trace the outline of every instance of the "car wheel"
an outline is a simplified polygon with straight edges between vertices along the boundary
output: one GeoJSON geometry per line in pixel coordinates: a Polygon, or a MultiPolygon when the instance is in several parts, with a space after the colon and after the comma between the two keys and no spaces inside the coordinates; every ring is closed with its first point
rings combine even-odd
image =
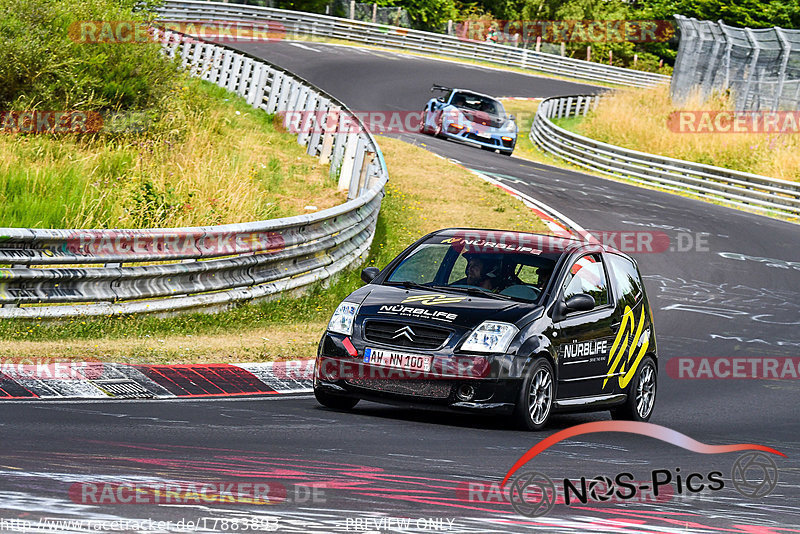
{"type": "Polygon", "coordinates": [[[441,138],[445,138],[445,137],[442,132],[443,128],[442,117],[440,116],[436,124],[436,126],[433,132],[433,136],[441,138]]]}
{"type": "Polygon", "coordinates": [[[648,421],[653,412],[657,388],[657,367],[654,361],[650,356],[646,356],[641,362],[634,379],[629,386],[628,397],[625,403],[619,407],[611,410],[612,418],[616,420],[628,420],[644,422],[648,421]]]}
{"type": "Polygon", "coordinates": [[[427,110],[423,110],[420,128],[420,132],[424,134],[429,134],[433,133],[431,128],[427,126],[427,110]]]}
{"type": "Polygon", "coordinates": [[[555,389],[553,369],[550,363],[544,358],[539,358],[532,366],[522,384],[514,414],[515,421],[522,429],[533,430],[540,430],[546,425],[551,415],[555,394],[555,389]]]}
{"type": "Polygon", "coordinates": [[[318,402],[324,406],[336,410],[350,410],[358,403],[360,399],[330,394],[324,391],[320,388],[314,388],[314,394],[318,402]]]}
{"type": "Polygon", "coordinates": [[[501,149],[500,154],[507,156],[511,156],[513,152],[514,151],[502,151],[501,149]]]}

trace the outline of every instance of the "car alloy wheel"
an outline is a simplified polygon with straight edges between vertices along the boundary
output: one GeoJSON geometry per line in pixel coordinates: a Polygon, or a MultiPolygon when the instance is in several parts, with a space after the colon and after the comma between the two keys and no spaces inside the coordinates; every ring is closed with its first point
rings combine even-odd
{"type": "Polygon", "coordinates": [[[657,390],[657,365],[651,356],[646,356],[640,363],[633,381],[628,385],[626,402],[611,411],[612,418],[616,420],[628,420],[644,422],[648,421],[652,414],[655,402],[657,390]]]}
{"type": "Polygon", "coordinates": [[[515,420],[521,428],[531,430],[538,430],[544,427],[550,418],[555,397],[555,385],[553,377],[553,369],[549,361],[540,356],[531,366],[522,385],[514,415],[515,420]]]}
{"type": "Polygon", "coordinates": [[[530,386],[528,404],[528,408],[531,419],[535,426],[543,423],[548,417],[552,402],[552,378],[549,372],[546,368],[541,368],[536,371],[530,386]]]}
{"type": "Polygon", "coordinates": [[[645,365],[642,369],[636,387],[635,398],[636,410],[639,417],[644,420],[648,418],[653,408],[655,397],[656,386],[655,369],[650,365],[645,365]]]}

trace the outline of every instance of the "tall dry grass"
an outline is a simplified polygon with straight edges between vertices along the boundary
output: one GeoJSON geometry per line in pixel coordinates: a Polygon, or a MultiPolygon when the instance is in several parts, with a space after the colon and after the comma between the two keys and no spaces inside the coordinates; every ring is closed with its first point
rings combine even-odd
{"type": "Polygon", "coordinates": [[[209,225],[245,222],[308,213],[307,205],[321,210],[343,202],[346,194],[338,191],[328,169],[306,154],[294,135],[280,131],[272,118],[222,89],[199,80],[188,80],[170,98],[172,103],[166,112],[156,115],[146,131],[122,135],[100,135],[90,138],[72,136],[0,134],[0,227],[75,228],[134,228],[209,225]]]}
{"type": "Polygon", "coordinates": [[[800,134],[730,133],[680,133],[671,131],[667,125],[671,112],[682,110],[708,111],[734,110],[732,101],[720,95],[705,102],[695,97],[679,107],[672,103],[667,86],[643,90],[618,90],[603,100],[597,110],[586,117],[576,128],[582,134],[597,140],[641,151],[793,181],[800,181],[800,134]]]}

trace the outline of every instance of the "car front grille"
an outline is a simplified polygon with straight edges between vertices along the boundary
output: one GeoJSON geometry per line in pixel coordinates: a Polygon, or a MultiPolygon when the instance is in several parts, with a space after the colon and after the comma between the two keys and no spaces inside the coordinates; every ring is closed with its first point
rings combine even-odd
{"type": "Polygon", "coordinates": [[[471,140],[480,142],[488,144],[493,144],[495,145],[499,142],[493,138],[487,138],[479,136],[471,132],[466,134],[466,138],[471,140]]]}
{"type": "Polygon", "coordinates": [[[418,325],[412,325],[391,321],[384,321],[372,320],[366,322],[364,336],[369,341],[397,347],[424,349],[437,349],[444,345],[452,332],[447,329],[418,325]]]}
{"type": "Polygon", "coordinates": [[[436,398],[448,398],[452,388],[452,382],[444,380],[401,380],[379,379],[355,378],[353,379],[348,379],[347,383],[361,388],[378,391],[417,397],[436,398]]]}

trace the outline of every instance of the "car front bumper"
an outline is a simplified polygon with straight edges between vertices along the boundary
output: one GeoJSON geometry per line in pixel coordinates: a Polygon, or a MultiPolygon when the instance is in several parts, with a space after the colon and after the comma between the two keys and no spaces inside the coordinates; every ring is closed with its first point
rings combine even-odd
{"type": "Polygon", "coordinates": [[[490,413],[509,413],[513,411],[521,383],[521,379],[500,379],[493,377],[483,378],[458,376],[422,377],[403,377],[401,373],[382,367],[364,363],[357,358],[326,355],[321,353],[317,357],[314,372],[314,386],[332,394],[384,403],[405,405],[417,404],[456,410],[490,413]]]}
{"type": "Polygon", "coordinates": [[[472,144],[476,144],[486,148],[495,149],[510,152],[514,150],[516,142],[517,134],[508,132],[501,132],[499,131],[488,133],[488,137],[479,136],[474,130],[465,128],[458,130],[453,128],[452,124],[444,123],[441,134],[450,139],[472,144]]]}

